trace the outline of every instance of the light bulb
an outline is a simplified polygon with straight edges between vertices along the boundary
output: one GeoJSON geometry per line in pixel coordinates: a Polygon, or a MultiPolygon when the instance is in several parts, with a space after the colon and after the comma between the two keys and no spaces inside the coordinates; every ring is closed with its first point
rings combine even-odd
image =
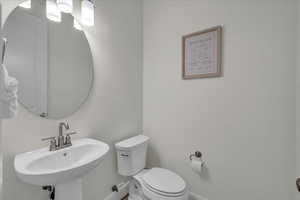
{"type": "Polygon", "coordinates": [[[94,24],[94,4],[89,0],[83,0],[81,4],[81,23],[86,26],[93,26],[94,24]]]}
{"type": "Polygon", "coordinates": [[[18,5],[20,6],[18,7],[27,8],[25,9],[30,9],[31,7],[31,0],[27,0],[22,3],[18,5]]]}
{"type": "Polygon", "coordinates": [[[78,21],[74,18],[73,23],[73,27],[76,29],[81,31],[82,29],[82,27],[78,21]]]}
{"type": "Polygon", "coordinates": [[[65,13],[72,13],[73,9],[73,0],[57,0],[57,5],[60,10],[65,13]]]}
{"type": "Polygon", "coordinates": [[[56,3],[55,0],[47,0],[46,7],[47,18],[50,20],[57,22],[61,22],[61,12],[58,8],[56,3]]]}

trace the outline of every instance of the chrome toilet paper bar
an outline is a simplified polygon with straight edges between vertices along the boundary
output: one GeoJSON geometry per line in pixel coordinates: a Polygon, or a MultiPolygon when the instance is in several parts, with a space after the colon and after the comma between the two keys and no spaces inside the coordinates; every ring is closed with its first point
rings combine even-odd
{"type": "Polygon", "coordinates": [[[198,174],[202,173],[203,169],[205,165],[205,163],[202,159],[202,153],[200,151],[196,151],[195,153],[190,155],[189,157],[192,170],[196,173],[198,174]]]}
{"type": "Polygon", "coordinates": [[[189,158],[192,162],[193,158],[196,158],[202,160],[202,153],[200,151],[196,151],[195,153],[190,155],[189,158]]]}

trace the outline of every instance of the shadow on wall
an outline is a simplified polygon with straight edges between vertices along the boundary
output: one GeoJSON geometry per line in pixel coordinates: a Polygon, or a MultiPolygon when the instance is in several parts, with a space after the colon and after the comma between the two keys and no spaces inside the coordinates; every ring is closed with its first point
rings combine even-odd
{"type": "Polygon", "coordinates": [[[145,165],[149,168],[157,167],[161,166],[161,162],[159,154],[155,148],[154,146],[150,145],[148,145],[147,156],[147,165],[145,165]]]}

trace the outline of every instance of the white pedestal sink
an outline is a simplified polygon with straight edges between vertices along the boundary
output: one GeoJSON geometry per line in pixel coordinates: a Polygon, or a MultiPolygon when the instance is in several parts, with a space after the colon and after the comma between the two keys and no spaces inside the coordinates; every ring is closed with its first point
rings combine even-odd
{"type": "Polygon", "coordinates": [[[16,155],[14,165],[17,176],[23,181],[30,184],[41,186],[54,185],[55,187],[55,200],[82,200],[81,181],[81,177],[99,165],[109,150],[109,146],[103,142],[92,139],[85,139],[73,140],[73,145],[67,148],[55,151],[51,151],[47,148],[44,148],[29,152],[16,155]]]}

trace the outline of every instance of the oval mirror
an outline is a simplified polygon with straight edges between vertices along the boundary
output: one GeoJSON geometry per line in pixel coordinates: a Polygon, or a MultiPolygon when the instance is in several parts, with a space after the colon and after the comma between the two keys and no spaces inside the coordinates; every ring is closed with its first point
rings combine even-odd
{"type": "Polygon", "coordinates": [[[7,49],[4,62],[11,76],[15,77],[19,82],[19,87],[18,98],[20,103],[29,111],[39,116],[51,119],[60,119],[69,116],[78,110],[82,104],[86,101],[93,83],[93,60],[88,41],[83,31],[80,30],[80,24],[74,24],[74,17],[69,14],[61,13],[48,5],[48,1],[34,0],[36,1],[26,1],[21,4],[10,14],[5,23],[3,30],[3,34],[7,41],[7,49]]]}

